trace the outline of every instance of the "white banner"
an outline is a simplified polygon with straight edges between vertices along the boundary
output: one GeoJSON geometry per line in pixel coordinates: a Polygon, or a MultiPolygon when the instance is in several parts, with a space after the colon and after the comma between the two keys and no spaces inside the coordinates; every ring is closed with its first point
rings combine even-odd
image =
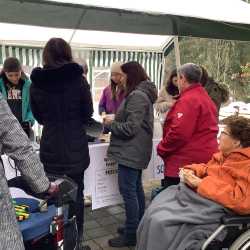
{"type": "Polygon", "coordinates": [[[122,198],[119,192],[118,183],[118,168],[117,163],[110,159],[106,156],[108,144],[98,144],[94,145],[90,145],[89,150],[90,148],[90,155],[91,163],[89,168],[91,169],[90,172],[92,175],[88,177],[91,179],[92,209],[95,209],[107,206],[114,205],[118,204],[122,202],[122,198]]]}
{"type": "MultiPolygon", "coordinates": [[[[102,208],[101,207],[119,204],[123,201],[120,195],[118,185],[117,164],[106,156],[108,147],[108,144],[104,144],[95,144],[89,146],[91,163],[88,171],[88,177],[86,173],[85,176],[85,186],[89,185],[93,187],[91,189],[92,201],[92,209],[102,208]],[[88,181],[89,184],[86,183],[88,181]]],[[[143,181],[146,181],[156,179],[160,179],[164,178],[163,174],[164,170],[164,163],[158,155],[157,157],[157,152],[156,148],[160,140],[158,139],[153,140],[153,145],[152,156],[147,169],[143,171],[143,181]]]]}

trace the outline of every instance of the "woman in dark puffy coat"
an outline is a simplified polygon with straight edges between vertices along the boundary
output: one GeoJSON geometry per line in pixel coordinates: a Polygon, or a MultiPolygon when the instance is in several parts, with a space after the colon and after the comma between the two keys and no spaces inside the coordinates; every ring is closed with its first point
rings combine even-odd
{"type": "Polygon", "coordinates": [[[91,117],[93,113],[93,105],[90,90],[87,82],[83,75],[83,70],[81,66],[73,62],[71,49],[69,44],[62,39],[58,38],[52,38],[47,43],[43,52],[43,68],[35,68],[31,75],[32,83],[30,91],[32,111],[36,119],[43,127],[43,129],[40,146],[40,157],[46,172],[51,174],[66,175],[74,180],[78,186],[78,191],[77,204],[72,205],[69,212],[76,214],[79,236],[83,234],[83,211],[84,207],[83,200],[83,188],[84,170],[88,167],[90,159],[86,134],[84,129],[84,125],[91,117]]]}

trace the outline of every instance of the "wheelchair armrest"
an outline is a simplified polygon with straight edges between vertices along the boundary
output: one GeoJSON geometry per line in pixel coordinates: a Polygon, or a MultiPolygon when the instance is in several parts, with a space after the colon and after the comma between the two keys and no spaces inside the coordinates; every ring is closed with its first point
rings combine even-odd
{"type": "Polygon", "coordinates": [[[222,222],[224,225],[237,224],[250,224],[250,215],[245,215],[243,216],[237,215],[231,216],[233,215],[227,215],[222,218],[222,222]]]}

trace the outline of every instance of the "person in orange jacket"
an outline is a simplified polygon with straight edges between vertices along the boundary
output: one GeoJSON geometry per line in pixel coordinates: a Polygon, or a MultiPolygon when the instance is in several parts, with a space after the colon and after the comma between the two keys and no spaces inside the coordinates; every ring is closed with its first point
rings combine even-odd
{"type": "Polygon", "coordinates": [[[250,214],[250,191],[249,187],[250,181],[250,120],[243,117],[230,117],[225,120],[227,127],[220,133],[219,153],[215,153],[210,161],[206,164],[195,164],[183,167],[183,175],[185,183],[196,191],[197,193],[206,198],[214,201],[230,209],[239,214],[250,214]]]}
{"type": "Polygon", "coordinates": [[[250,191],[249,187],[250,183],[250,119],[242,117],[233,116],[225,119],[224,123],[226,125],[219,138],[219,153],[215,153],[207,164],[198,164],[186,165],[180,172],[181,181],[179,185],[173,185],[164,190],[156,196],[146,211],[141,221],[137,231],[137,243],[136,250],[166,250],[200,249],[203,243],[211,233],[217,229],[221,222],[221,218],[227,214],[250,214],[250,191]]]}

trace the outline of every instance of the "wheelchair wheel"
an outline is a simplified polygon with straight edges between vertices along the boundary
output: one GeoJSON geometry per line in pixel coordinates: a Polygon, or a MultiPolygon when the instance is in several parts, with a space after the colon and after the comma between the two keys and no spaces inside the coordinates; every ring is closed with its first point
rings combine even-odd
{"type": "Polygon", "coordinates": [[[241,235],[234,241],[232,245],[229,249],[230,250],[245,250],[250,249],[250,230],[247,230],[246,232],[241,235]]]}

